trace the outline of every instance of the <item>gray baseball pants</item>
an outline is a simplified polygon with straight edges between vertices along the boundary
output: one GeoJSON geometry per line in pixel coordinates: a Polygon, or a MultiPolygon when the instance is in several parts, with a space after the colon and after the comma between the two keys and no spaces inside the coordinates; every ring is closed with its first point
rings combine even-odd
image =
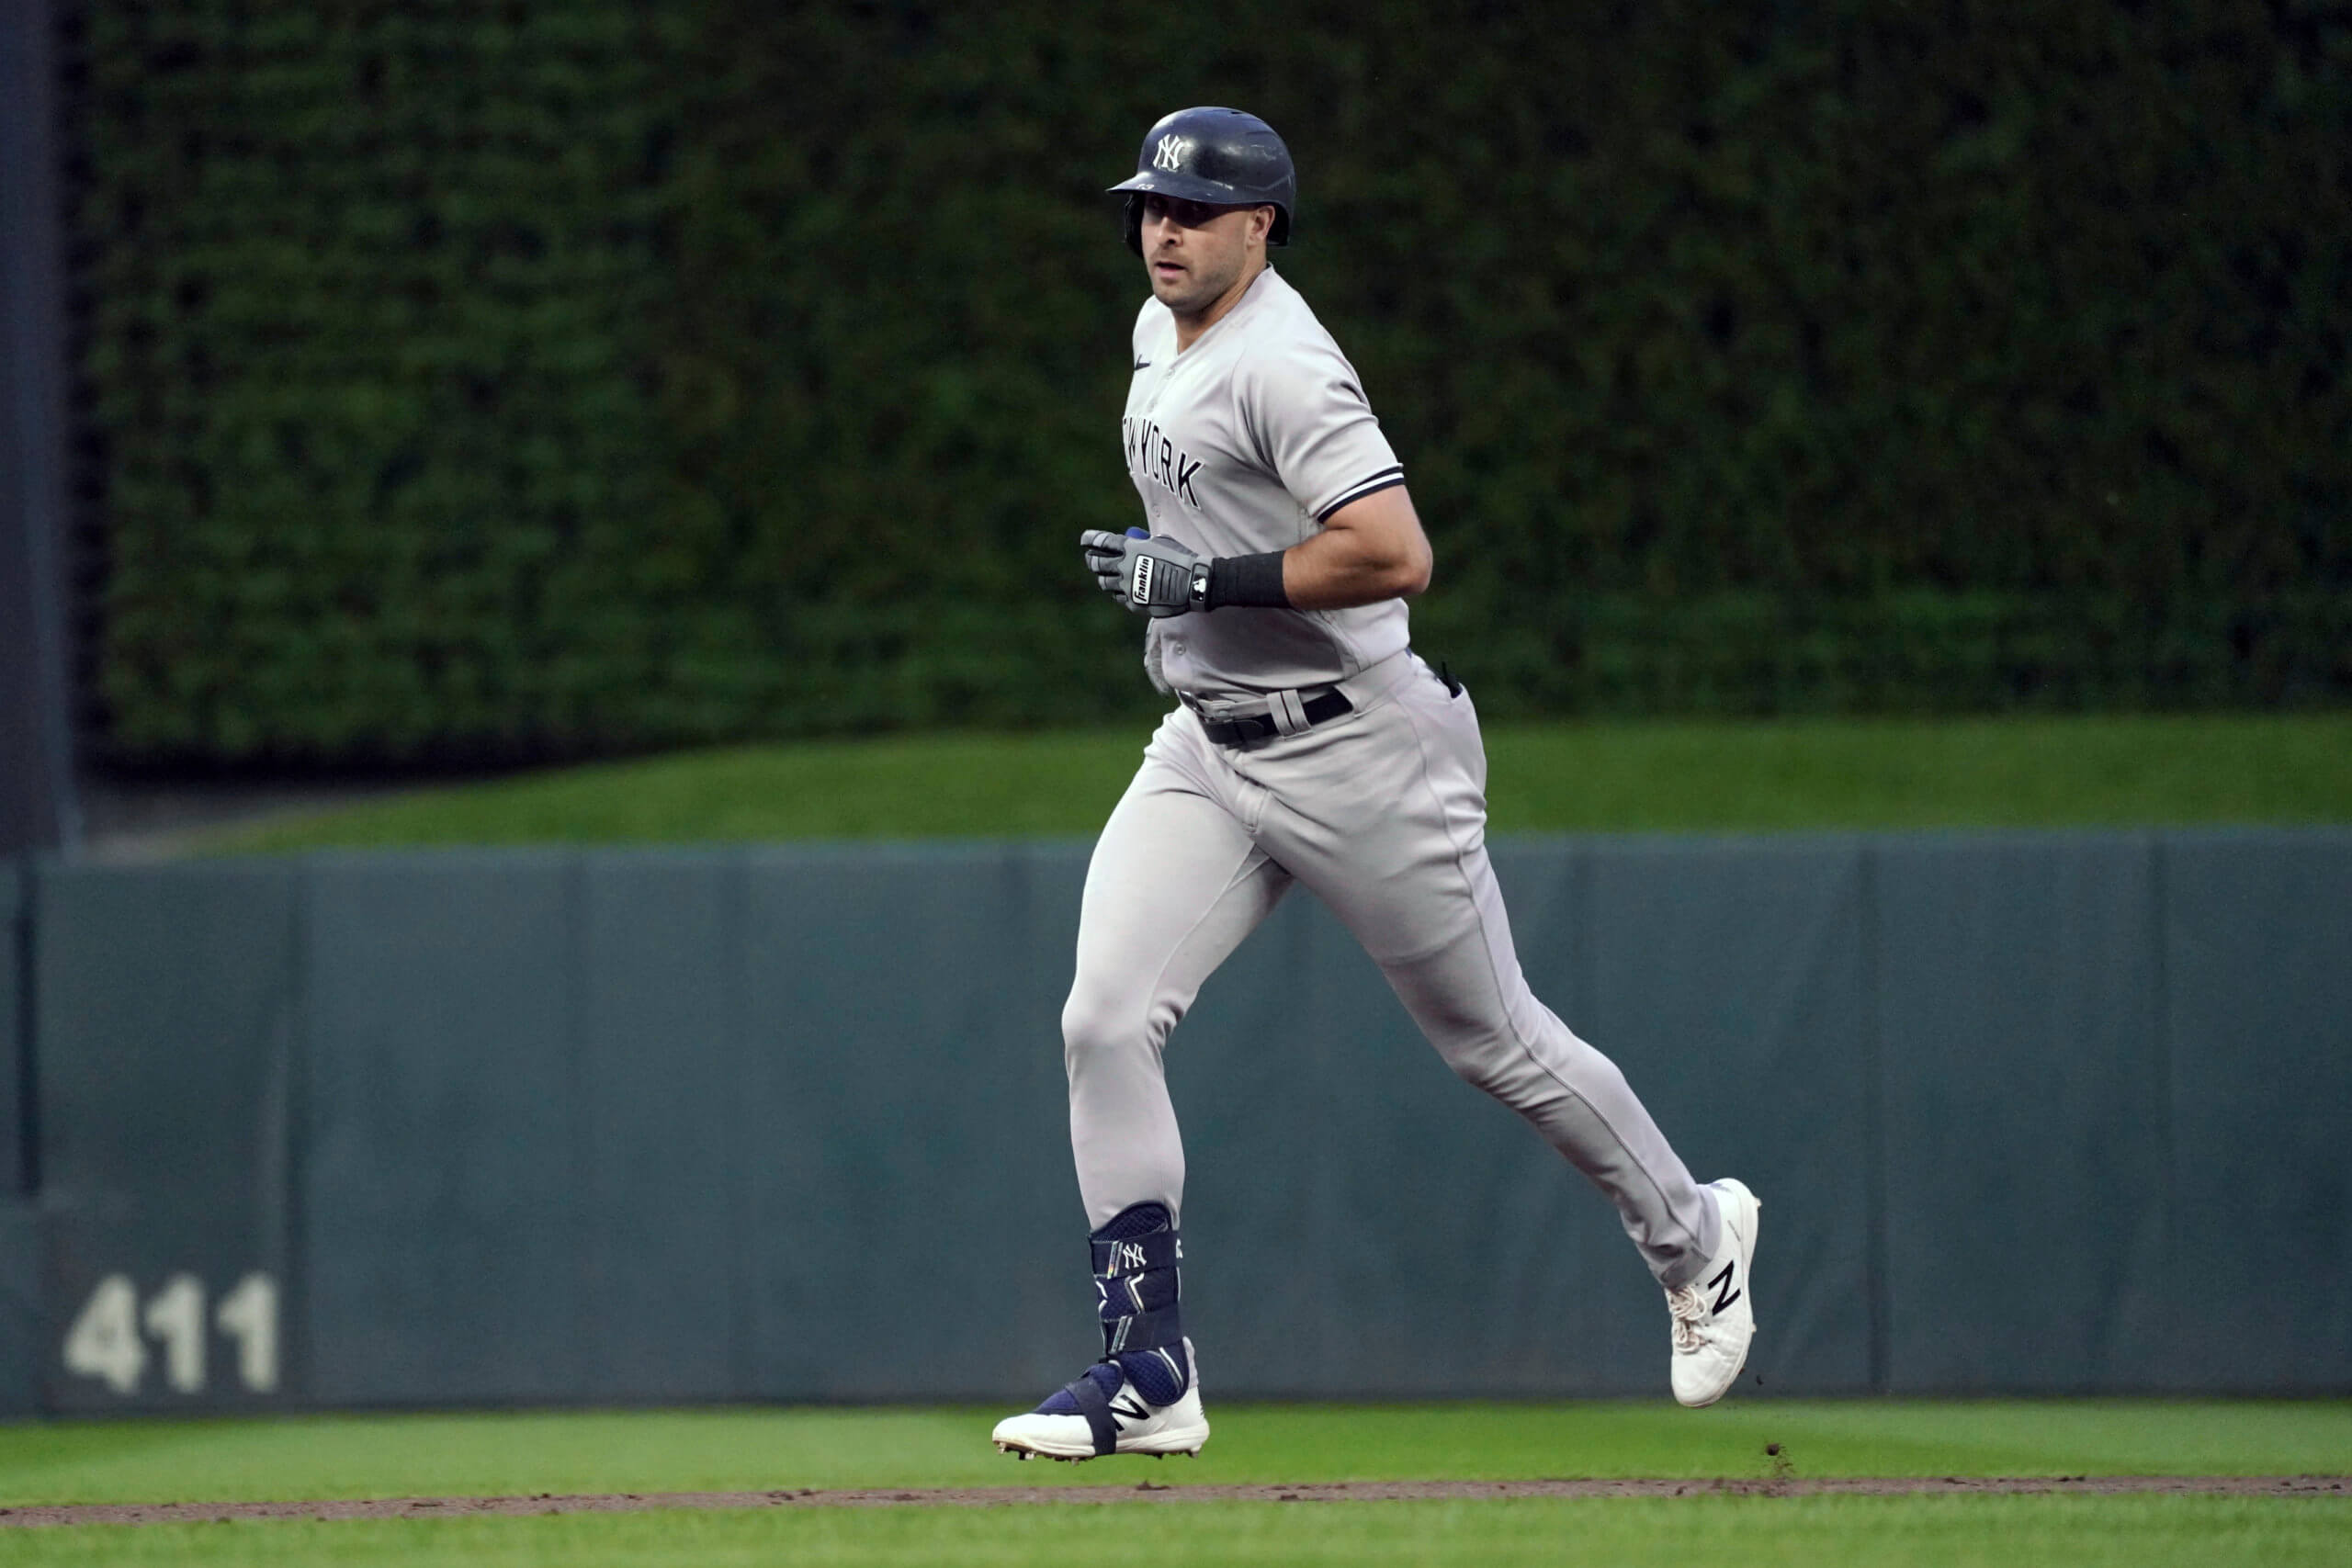
{"type": "Polygon", "coordinates": [[[1486,761],[1474,707],[1407,651],[1348,683],[1358,711],[1309,729],[1227,749],[1209,740],[1189,707],[1170,713],[1149,743],[1141,767],[1099,837],[1084,888],[1074,983],[1063,1014],[1074,1159],[1091,1227],[1132,1204],[1155,1200],[1180,1214],[1186,1164],[1161,1053],[1204,982],[1296,882],[1323,900],[1375,961],[1418,1025],[1454,1072],[1513,1109],[1608,1195],[1656,1278],[1669,1289],[1690,1282],[1718,1243],[1718,1214],[1615,1066],[1536,999],[1523,978],[1484,841],[1486,761]]]}

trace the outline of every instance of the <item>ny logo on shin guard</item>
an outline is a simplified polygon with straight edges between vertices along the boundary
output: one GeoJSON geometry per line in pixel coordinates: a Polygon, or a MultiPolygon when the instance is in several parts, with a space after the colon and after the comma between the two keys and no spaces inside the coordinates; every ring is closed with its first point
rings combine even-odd
{"type": "Polygon", "coordinates": [[[1736,1261],[1727,1264],[1718,1275],[1709,1281],[1709,1287],[1716,1292],[1716,1297],[1712,1304],[1711,1312],[1720,1314],[1739,1298],[1741,1292],[1731,1285],[1737,1267],[1736,1261]]]}

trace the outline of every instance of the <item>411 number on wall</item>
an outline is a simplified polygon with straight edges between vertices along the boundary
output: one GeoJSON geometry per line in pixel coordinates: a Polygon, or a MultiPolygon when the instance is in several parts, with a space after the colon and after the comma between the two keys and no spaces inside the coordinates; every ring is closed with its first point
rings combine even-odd
{"type": "Polygon", "coordinates": [[[69,1371],[101,1381],[120,1395],[136,1395],[151,1368],[150,1341],[160,1350],[160,1371],[164,1385],[181,1395],[201,1393],[215,1372],[210,1351],[215,1334],[232,1349],[233,1376],[249,1393],[270,1393],[277,1388],[279,1370],[278,1287],[271,1274],[250,1272],[214,1303],[209,1314],[205,1285],[196,1275],[183,1272],[172,1275],[142,1303],[133,1280],[126,1274],[109,1274],[100,1280],[68,1328],[62,1346],[62,1363],[69,1371]]]}

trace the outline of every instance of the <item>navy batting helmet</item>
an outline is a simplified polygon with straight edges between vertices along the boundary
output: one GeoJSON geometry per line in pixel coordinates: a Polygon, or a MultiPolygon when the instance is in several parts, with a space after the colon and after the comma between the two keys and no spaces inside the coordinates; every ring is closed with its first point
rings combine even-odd
{"type": "Polygon", "coordinates": [[[1129,247],[1141,254],[1140,230],[1144,193],[1157,193],[1184,200],[1220,206],[1273,205],[1278,212],[1269,235],[1270,244],[1287,244],[1296,199],[1295,171],[1287,147],[1269,124],[1253,115],[1225,107],[1199,107],[1170,113],[1151,128],[1142,142],[1136,175],[1109,189],[1126,195],[1125,236],[1129,247]]]}

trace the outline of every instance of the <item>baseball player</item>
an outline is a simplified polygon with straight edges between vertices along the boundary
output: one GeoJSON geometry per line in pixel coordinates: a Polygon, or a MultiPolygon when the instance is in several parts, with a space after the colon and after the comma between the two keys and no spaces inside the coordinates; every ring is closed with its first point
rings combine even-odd
{"type": "Polygon", "coordinates": [[[1295,883],[1324,900],[1374,960],[1419,1026],[1453,1070],[1516,1111],[1608,1196],[1668,1301],[1675,1395],[1694,1407],[1718,1400],[1741,1371],[1753,1330],[1749,1276],[1759,1204],[1736,1179],[1698,1185],[1615,1066],[1533,998],[1522,976],[1484,842],[1486,763],[1470,695],[1408,649],[1407,600],[1429,585],[1432,558],[1403,478],[1353,368],[1304,300],[1267,263],[1292,228],[1296,180],[1286,146],[1262,119],[1224,107],[1170,114],[1148,131],[1125,196],[1125,240],[1146,264],[1152,296],[1137,316],[1122,440],[1148,527],[1082,535],[1081,555],[1103,591],[1147,620],[1146,669],[1177,700],[1095,845],[1083,893],[1074,981],[1063,1015],[1073,1153],[1090,1225],[1103,1358],[1035,1410],[998,1423],[992,1441],[1020,1457],[1197,1452],[1209,1434],[1178,1285],[1185,1159],[1161,1065],[1163,1046],[1204,980],[1295,883]]]}

